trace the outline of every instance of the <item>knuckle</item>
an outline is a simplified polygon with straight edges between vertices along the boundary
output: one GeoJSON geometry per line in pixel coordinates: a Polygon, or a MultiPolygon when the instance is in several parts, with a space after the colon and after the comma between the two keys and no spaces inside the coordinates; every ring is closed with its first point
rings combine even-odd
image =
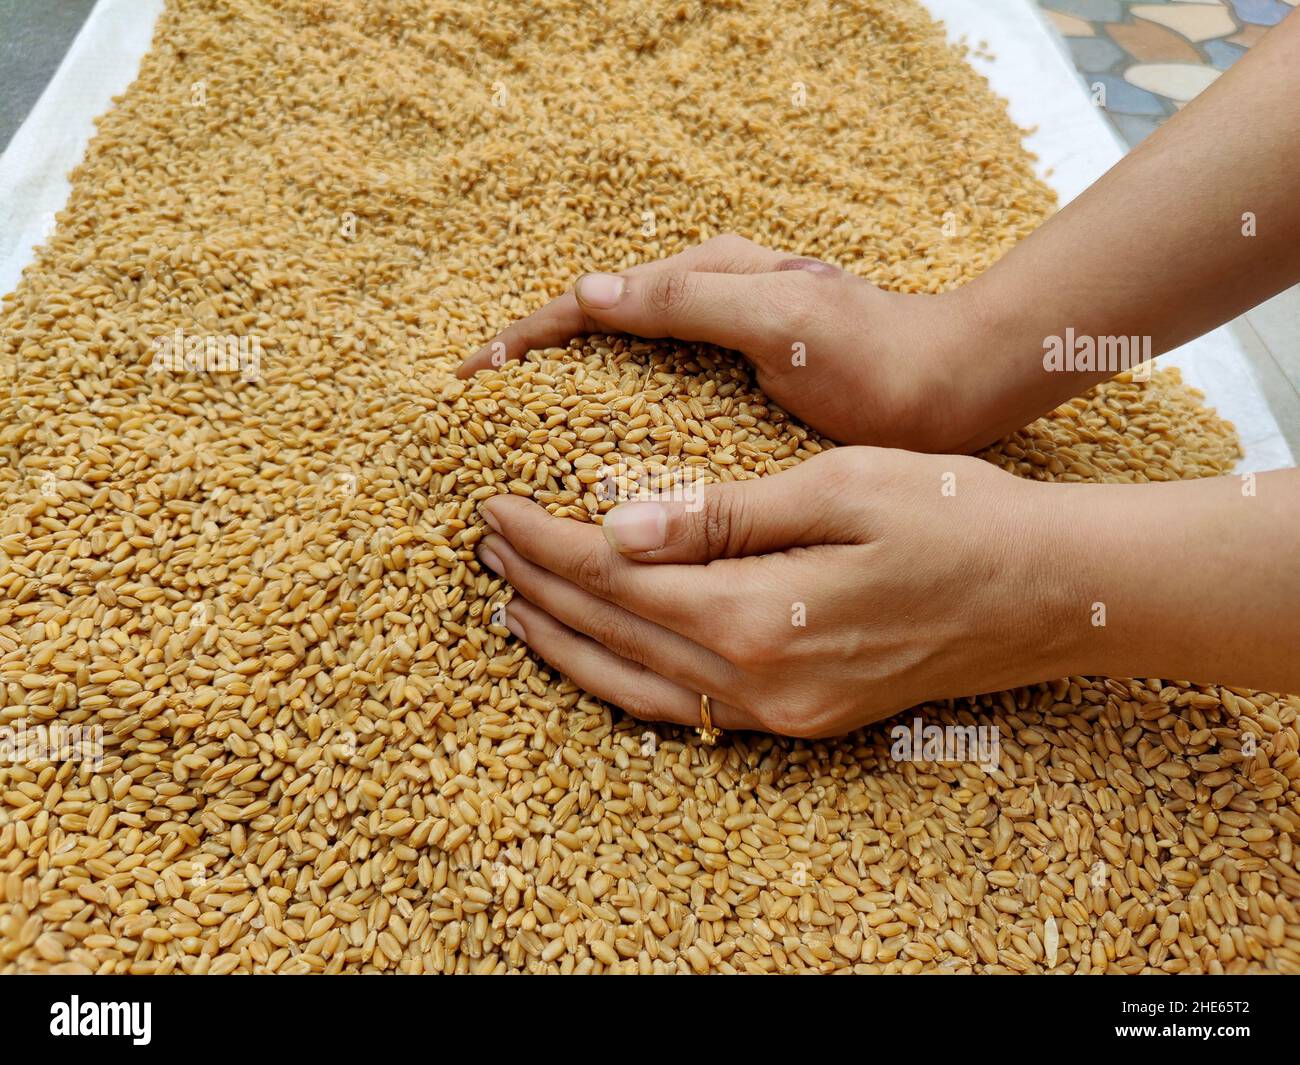
{"type": "Polygon", "coordinates": [[[620,608],[608,605],[600,608],[596,611],[591,624],[591,635],[609,649],[621,657],[639,664],[644,664],[643,641],[638,639],[636,624],[628,613],[620,608]]]}
{"type": "Polygon", "coordinates": [[[726,493],[722,491],[704,492],[699,522],[700,533],[709,556],[713,558],[726,556],[733,545],[733,529],[735,525],[735,508],[726,493]]]}
{"type": "Polygon", "coordinates": [[[689,303],[691,286],[689,273],[669,270],[658,273],[651,279],[646,292],[646,301],[650,308],[658,313],[668,315],[681,315],[689,303]]]}
{"type": "Polygon", "coordinates": [[[734,274],[746,274],[750,272],[746,258],[739,254],[729,254],[725,252],[718,252],[710,261],[709,273],[734,274]]]}
{"type": "Polygon", "coordinates": [[[611,564],[607,548],[602,544],[594,544],[579,556],[573,569],[573,578],[575,583],[603,599],[611,593],[613,585],[611,573],[611,564]]]}
{"type": "Polygon", "coordinates": [[[755,627],[748,627],[735,633],[729,641],[730,649],[729,657],[733,664],[746,673],[753,674],[763,672],[771,662],[778,646],[768,633],[755,627]]]}
{"type": "Polygon", "coordinates": [[[759,718],[764,727],[775,733],[797,739],[813,739],[822,733],[820,709],[805,700],[791,699],[775,699],[769,703],[760,711],[759,718]]]}
{"type": "Polygon", "coordinates": [[[825,316],[825,312],[817,293],[811,291],[806,281],[812,275],[799,271],[794,271],[788,276],[799,279],[783,286],[777,310],[784,328],[793,339],[808,338],[825,316]]]}
{"type": "Polygon", "coordinates": [[[667,717],[662,708],[658,706],[645,685],[629,680],[618,687],[608,700],[635,718],[648,721],[662,721],[667,717]]]}
{"type": "Polygon", "coordinates": [[[753,705],[750,712],[755,724],[763,731],[782,736],[794,736],[791,730],[792,722],[789,716],[769,695],[753,705]]]}
{"type": "Polygon", "coordinates": [[[726,233],[710,239],[704,245],[708,251],[709,272],[720,273],[746,273],[748,266],[754,259],[753,251],[757,246],[752,241],[733,233],[726,233]]]}
{"type": "Polygon", "coordinates": [[[870,449],[857,447],[843,447],[831,449],[818,458],[823,460],[819,472],[823,479],[824,490],[830,498],[836,498],[841,493],[847,491],[860,484],[870,471],[870,449]]]}
{"type": "Polygon", "coordinates": [[[754,246],[754,242],[734,232],[725,232],[709,239],[704,243],[711,249],[726,252],[733,252],[746,250],[754,246]]]}

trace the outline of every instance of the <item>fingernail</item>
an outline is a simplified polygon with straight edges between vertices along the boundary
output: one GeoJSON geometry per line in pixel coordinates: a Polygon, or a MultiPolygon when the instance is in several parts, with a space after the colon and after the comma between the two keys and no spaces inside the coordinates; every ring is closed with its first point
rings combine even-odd
{"type": "Polygon", "coordinates": [[[507,628],[514,636],[523,641],[527,641],[526,633],[523,626],[519,620],[515,617],[514,613],[507,608],[505,623],[507,628]]]}
{"type": "Polygon", "coordinates": [[[494,532],[501,534],[501,527],[499,522],[495,517],[487,506],[481,506],[480,512],[485,522],[494,532]]]}
{"type": "Polygon", "coordinates": [[[656,550],[663,547],[666,539],[667,511],[661,504],[653,502],[632,502],[618,505],[604,516],[603,529],[607,539],[618,551],[636,553],[656,550]]]}
{"type": "Polygon", "coordinates": [[[575,287],[576,296],[580,302],[590,307],[598,309],[610,309],[621,299],[626,287],[626,280],[618,275],[602,273],[590,273],[580,277],[575,287]]]}
{"type": "Polygon", "coordinates": [[[494,572],[498,574],[503,574],[503,566],[499,558],[491,549],[481,546],[478,552],[478,557],[481,562],[494,572]]]}

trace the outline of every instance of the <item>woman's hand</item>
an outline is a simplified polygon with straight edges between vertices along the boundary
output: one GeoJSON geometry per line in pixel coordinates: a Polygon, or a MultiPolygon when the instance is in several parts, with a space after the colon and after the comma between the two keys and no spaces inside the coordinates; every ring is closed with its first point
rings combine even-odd
{"type": "Polygon", "coordinates": [[[531,350],[562,346],[583,333],[605,332],[706,342],[740,351],[754,364],[760,387],[783,407],[831,439],[933,452],[952,450],[976,432],[959,397],[956,369],[977,332],[971,306],[961,290],[941,295],[914,295],[886,292],[832,265],[764,248],[738,236],[717,237],[669,259],[637,266],[619,274],[586,274],[571,291],[509,327],[461,366],[460,377],[521,357],[531,350]]]}
{"type": "MultiPolygon", "coordinates": [[[[725,729],[754,729],[807,737],[840,734],[924,701],[997,690],[1056,676],[1056,643],[1062,628],[1050,599],[1064,591],[1043,578],[1041,563],[1052,519],[1033,513],[1040,485],[1019,480],[976,459],[841,447],[770,478],[699,487],[676,502],[629,502],[609,511],[602,528],[550,516],[537,504],[505,494],[486,501],[481,510],[494,531],[481,542],[479,559],[515,587],[507,626],[537,654],[586,690],[643,718],[699,725],[699,693],[710,695],[715,723],[725,729]]],[[[1086,627],[1086,609],[1074,602],[1079,627],[1086,627]]]]}

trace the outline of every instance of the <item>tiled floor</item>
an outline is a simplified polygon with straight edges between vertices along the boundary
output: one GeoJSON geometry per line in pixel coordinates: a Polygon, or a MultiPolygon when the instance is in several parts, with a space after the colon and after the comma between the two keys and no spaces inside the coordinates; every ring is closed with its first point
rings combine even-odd
{"type": "MultiPolygon", "coordinates": [[[[1137,144],[1231,66],[1274,25],[1288,15],[1300,0],[1062,0],[1037,0],[1061,34],[1094,101],[1103,108],[1123,139],[1131,146],[1137,144]]],[[[1283,293],[1233,322],[1230,328],[1248,354],[1260,385],[1295,456],[1300,460],[1300,286],[1283,293]]]]}
{"type": "Polygon", "coordinates": [[[1065,40],[1076,64],[1097,101],[1129,144],[1136,144],[1215,79],[1296,6],[1300,0],[1160,0],[1146,3],[1129,0],[1038,0],[1065,40]]]}

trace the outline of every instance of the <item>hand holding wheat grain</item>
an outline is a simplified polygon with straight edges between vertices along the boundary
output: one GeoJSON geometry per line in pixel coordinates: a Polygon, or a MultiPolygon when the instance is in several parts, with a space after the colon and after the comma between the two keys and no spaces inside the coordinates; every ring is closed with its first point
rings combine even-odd
{"type": "Polygon", "coordinates": [[[604,332],[704,342],[740,351],[755,366],[758,382],[767,394],[820,432],[844,443],[871,444],[930,452],[947,450],[973,430],[962,420],[954,370],[969,332],[966,301],[959,291],[934,297],[888,292],[830,264],[769,249],[737,236],[725,234],[662,261],[642,264],[619,274],[585,274],[572,290],[507,328],[460,367],[461,378],[540,349],[562,346],[579,335],[604,332]]]}
{"type": "Polygon", "coordinates": [[[1064,626],[1045,595],[1039,611],[1024,612],[1025,596],[1036,587],[1041,553],[1018,546],[1016,524],[1042,486],[1009,476],[976,459],[856,447],[835,449],[772,477],[703,487],[699,502],[631,502],[611,510],[604,528],[549,516],[537,505],[513,496],[494,497],[481,509],[495,532],[483,541],[478,558],[516,588],[506,623],[530,648],[587,690],[642,718],[698,724],[700,692],[710,696],[718,725],[805,737],[836,736],[927,700],[1006,688],[1056,674],[1055,649],[1064,626]],[[944,493],[945,477],[962,487],[956,494],[944,493]]]}
{"type": "Polygon", "coordinates": [[[1295,558],[1298,544],[1290,517],[1300,505],[1300,475],[1290,470],[1263,475],[1261,495],[1246,503],[1230,478],[1142,486],[1045,484],[1017,479],[972,458],[850,446],[831,450],[772,477],[703,486],[693,498],[626,502],[606,514],[602,534],[589,524],[547,515],[544,508],[512,495],[494,497],[481,508],[494,533],[482,542],[478,558],[515,587],[507,627],[530,648],[587,690],[644,718],[697,724],[699,693],[709,695],[718,725],[812,738],[839,735],[917,704],[1005,689],[1066,675],[1152,675],[1285,688],[1300,686],[1300,673],[1287,659],[1300,634],[1293,606],[1300,578],[1240,567],[1238,555],[1221,547],[1233,529],[1256,557],[1295,558]],[[1158,562],[1131,546],[1165,541],[1158,562]]]}

